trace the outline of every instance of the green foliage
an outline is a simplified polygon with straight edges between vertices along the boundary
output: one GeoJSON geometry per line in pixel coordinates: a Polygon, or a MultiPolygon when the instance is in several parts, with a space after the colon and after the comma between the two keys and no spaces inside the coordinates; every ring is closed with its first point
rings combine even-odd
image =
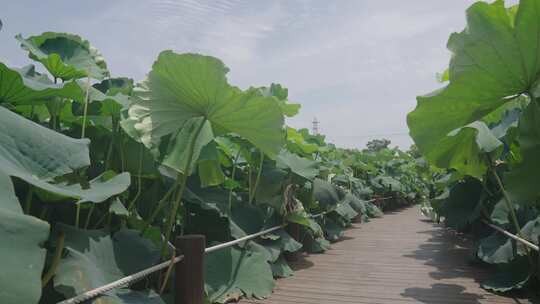
{"type": "Polygon", "coordinates": [[[540,106],[536,100],[530,104],[525,110],[522,117],[519,121],[519,137],[518,141],[522,158],[522,162],[517,164],[506,176],[507,180],[508,190],[512,198],[517,202],[525,202],[537,199],[540,194],[540,190],[534,181],[540,178],[540,152],[540,106]]]}
{"type": "Polygon", "coordinates": [[[243,92],[227,83],[226,76],[228,69],[220,60],[212,57],[190,54],[176,54],[170,51],[164,51],[159,56],[145,84],[149,91],[137,93],[138,101],[130,106],[128,122],[133,124],[143,143],[151,149],[158,149],[164,136],[172,136],[164,150],[159,151],[159,157],[164,164],[182,172],[184,158],[177,157],[186,149],[189,136],[197,128],[193,126],[203,123],[203,136],[197,140],[196,154],[217,135],[233,132],[243,137],[272,157],[276,155],[282,142],[281,130],[283,122],[281,111],[274,98],[263,96],[252,91],[243,92]]]}
{"type": "Polygon", "coordinates": [[[472,176],[481,177],[488,167],[483,163],[482,158],[482,150],[475,142],[475,136],[471,134],[455,134],[459,139],[454,139],[449,133],[481,119],[512,99],[524,93],[528,93],[533,89],[540,66],[536,58],[540,52],[540,48],[536,42],[539,38],[531,34],[540,31],[540,22],[535,14],[539,4],[536,0],[522,0],[514,21],[511,19],[503,1],[497,1],[492,4],[481,2],[476,3],[467,10],[467,29],[459,33],[452,34],[448,42],[448,47],[453,54],[449,67],[449,85],[426,96],[418,97],[418,107],[408,115],[408,122],[412,136],[416,144],[428,160],[443,168],[454,168],[472,176]]]}
{"type": "Polygon", "coordinates": [[[4,64],[0,62],[0,76],[2,80],[0,84],[0,103],[4,104],[19,105],[38,104],[55,97],[73,97],[81,95],[81,89],[77,83],[72,81],[61,84],[55,84],[45,75],[35,72],[35,68],[32,64],[19,70],[15,69],[11,69],[4,64]]]}
{"type": "Polygon", "coordinates": [[[15,37],[21,44],[22,48],[29,52],[29,57],[43,64],[55,79],[58,78],[64,81],[86,77],[91,77],[95,79],[102,79],[109,74],[106,64],[102,56],[98,53],[96,49],[90,46],[89,42],[76,35],[61,33],[46,32],[38,36],[33,36],[26,39],[19,35],[15,37]]]}
{"type": "Polygon", "coordinates": [[[237,249],[233,247],[229,247],[209,254],[206,259],[206,289],[211,302],[225,303],[234,299],[238,299],[244,295],[248,297],[263,298],[270,295],[274,287],[274,283],[271,266],[266,262],[264,255],[260,253],[237,249]]]}
{"type": "Polygon", "coordinates": [[[540,112],[538,102],[538,77],[540,70],[540,38],[537,34],[540,30],[540,20],[538,16],[540,0],[521,0],[519,4],[510,8],[505,7],[504,1],[499,0],[492,3],[476,2],[467,11],[467,26],[462,32],[451,34],[447,46],[453,54],[448,67],[441,79],[448,82],[446,86],[428,95],[417,97],[417,108],[408,115],[408,123],[412,136],[419,151],[431,166],[435,166],[449,173],[437,182],[437,188],[430,191],[438,196],[431,200],[431,206],[424,206],[434,219],[442,219],[448,226],[461,231],[475,233],[479,241],[477,255],[483,262],[496,265],[497,271],[496,275],[482,284],[485,289],[501,292],[524,288],[538,275],[537,254],[499,233],[485,233],[482,221],[489,221],[533,243],[538,244],[539,189],[536,182],[539,178],[540,112]]]}
{"type": "MultiPolygon", "coordinates": [[[[156,264],[159,259],[159,252],[152,242],[141,237],[136,230],[121,230],[111,235],[105,230],[84,230],[60,224],[57,229],[65,233],[65,254],[58,267],[54,281],[54,288],[67,297],[72,297],[83,292],[106,284],[156,264]]],[[[121,300],[127,295],[117,295],[117,290],[98,299],[100,303],[133,303],[121,300]]]]}
{"type": "Polygon", "coordinates": [[[35,303],[39,301],[41,294],[41,273],[44,266],[46,250],[41,245],[47,240],[49,233],[49,224],[32,216],[25,215],[15,195],[13,187],[7,175],[0,173],[0,189],[3,199],[0,209],[0,236],[6,245],[0,251],[0,258],[5,262],[0,280],[3,290],[0,294],[0,301],[3,303],[18,303],[22,302],[35,303]]]}
{"type": "Polygon", "coordinates": [[[377,152],[384,149],[387,149],[391,143],[391,141],[387,139],[375,139],[370,141],[366,144],[366,146],[368,151],[373,152],[377,152]]]}

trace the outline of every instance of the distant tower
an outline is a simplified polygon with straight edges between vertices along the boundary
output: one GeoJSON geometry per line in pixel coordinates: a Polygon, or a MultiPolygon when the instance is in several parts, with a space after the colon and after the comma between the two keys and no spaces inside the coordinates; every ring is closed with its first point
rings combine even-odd
{"type": "Polygon", "coordinates": [[[319,123],[320,123],[317,119],[316,117],[315,117],[312,122],[313,126],[312,124],[312,131],[313,135],[318,135],[319,133],[319,123]]]}

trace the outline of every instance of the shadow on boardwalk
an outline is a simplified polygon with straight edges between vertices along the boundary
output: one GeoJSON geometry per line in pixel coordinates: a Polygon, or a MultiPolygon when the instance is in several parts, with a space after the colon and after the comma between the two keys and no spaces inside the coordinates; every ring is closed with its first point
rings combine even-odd
{"type": "Polygon", "coordinates": [[[402,292],[403,297],[408,298],[412,298],[424,303],[433,303],[431,299],[441,298],[450,299],[458,299],[458,302],[454,303],[482,303],[478,300],[485,299],[483,296],[477,294],[465,292],[466,288],[462,286],[455,284],[441,284],[437,283],[432,285],[431,288],[407,288],[403,294],[402,292]]]}
{"type": "MultiPolygon", "coordinates": [[[[463,278],[468,278],[479,284],[493,274],[493,270],[486,265],[481,265],[474,256],[475,252],[471,241],[462,236],[429,221],[430,220],[418,219],[431,227],[431,229],[416,232],[419,234],[423,234],[429,237],[424,244],[419,245],[417,250],[402,256],[422,261],[426,265],[432,266],[436,270],[429,273],[430,277],[436,280],[443,280],[463,278]]],[[[433,303],[429,299],[436,298],[459,299],[459,303],[463,302],[470,303],[483,303],[479,300],[486,300],[484,296],[473,293],[466,292],[466,287],[456,284],[435,283],[428,288],[420,288],[416,287],[408,288],[402,293],[403,297],[416,299],[418,301],[424,303],[433,303]]],[[[540,303],[535,299],[527,299],[527,295],[518,293],[514,293],[509,295],[500,295],[511,301],[509,303],[540,303]]]]}
{"type": "Polygon", "coordinates": [[[324,304],[328,303],[353,304],[431,303],[436,304],[498,304],[535,303],[528,300],[506,297],[487,292],[480,287],[480,282],[489,276],[489,269],[483,268],[470,264],[470,242],[439,226],[423,220],[417,207],[413,207],[391,212],[382,217],[363,224],[358,224],[347,230],[343,241],[332,244],[332,249],[323,254],[306,255],[291,265],[296,270],[293,277],[279,280],[272,296],[265,300],[243,300],[242,303],[295,304],[324,304]]]}

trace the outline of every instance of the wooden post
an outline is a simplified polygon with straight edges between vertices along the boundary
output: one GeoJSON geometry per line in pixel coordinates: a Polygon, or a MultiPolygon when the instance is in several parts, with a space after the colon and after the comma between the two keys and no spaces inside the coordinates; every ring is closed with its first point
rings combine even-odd
{"type": "MultiPolygon", "coordinates": [[[[300,225],[295,223],[289,223],[286,227],[286,231],[290,234],[292,238],[298,242],[302,243],[300,239],[300,225]]],[[[300,253],[301,252],[298,251],[294,252],[285,252],[284,255],[287,261],[297,261],[299,258],[300,253]]]]}
{"type": "Polygon", "coordinates": [[[205,280],[204,275],[205,271],[204,262],[204,252],[206,244],[205,235],[185,235],[177,237],[176,242],[176,247],[180,254],[184,255],[184,259],[177,264],[175,272],[175,304],[203,304],[204,298],[204,284],[205,280]]]}

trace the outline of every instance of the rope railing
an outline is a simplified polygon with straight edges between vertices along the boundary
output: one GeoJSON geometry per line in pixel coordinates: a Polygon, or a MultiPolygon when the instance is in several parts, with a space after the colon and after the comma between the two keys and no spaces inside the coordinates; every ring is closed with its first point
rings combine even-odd
{"type": "Polygon", "coordinates": [[[266,229],[256,233],[248,235],[244,237],[231,241],[223,243],[213,246],[206,248],[204,252],[207,253],[213,252],[221,249],[235,245],[242,242],[250,240],[277,230],[286,227],[286,223],[281,225],[275,226],[271,228],[266,229]]]}
{"type": "Polygon", "coordinates": [[[91,290],[85,292],[74,297],[57,303],[58,304],[77,304],[82,303],[89,300],[97,297],[111,290],[119,288],[126,287],[148,276],[153,273],[167,268],[171,266],[171,264],[175,264],[179,262],[183,259],[183,254],[168,261],[158,264],[117,280],[110,283],[91,290]]]}
{"type": "Polygon", "coordinates": [[[508,237],[517,241],[532,249],[536,251],[540,251],[539,246],[514,234],[511,233],[491,223],[486,220],[482,219],[482,222],[488,226],[501,233],[508,237]]]}
{"type": "MultiPolygon", "coordinates": [[[[185,259],[185,255],[179,255],[169,260],[142,270],[107,284],[85,292],[76,296],[57,303],[58,304],[79,304],[95,298],[108,292],[114,289],[130,286],[132,284],[156,272],[169,268],[185,259]]],[[[288,223],[284,223],[234,240],[216,245],[205,248],[203,254],[209,253],[235,245],[240,243],[254,239],[261,236],[286,227],[288,223]]],[[[309,217],[316,218],[324,215],[336,210],[333,209],[309,217]]],[[[374,202],[374,201],[391,199],[391,197],[385,197],[368,200],[364,202],[374,202]]],[[[174,249],[171,243],[168,244],[174,249]]]]}
{"type": "MultiPolygon", "coordinates": [[[[57,303],[58,304],[79,304],[102,295],[111,290],[128,286],[152,274],[161,270],[166,269],[183,260],[184,256],[180,255],[172,259],[150,267],[102,286],[85,292],[74,297],[57,303]]],[[[213,246],[205,248],[204,253],[208,253],[232,246],[242,242],[251,240],[263,235],[285,227],[287,224],[281,224],[243,237],[238,239],[213,246]]]]}

